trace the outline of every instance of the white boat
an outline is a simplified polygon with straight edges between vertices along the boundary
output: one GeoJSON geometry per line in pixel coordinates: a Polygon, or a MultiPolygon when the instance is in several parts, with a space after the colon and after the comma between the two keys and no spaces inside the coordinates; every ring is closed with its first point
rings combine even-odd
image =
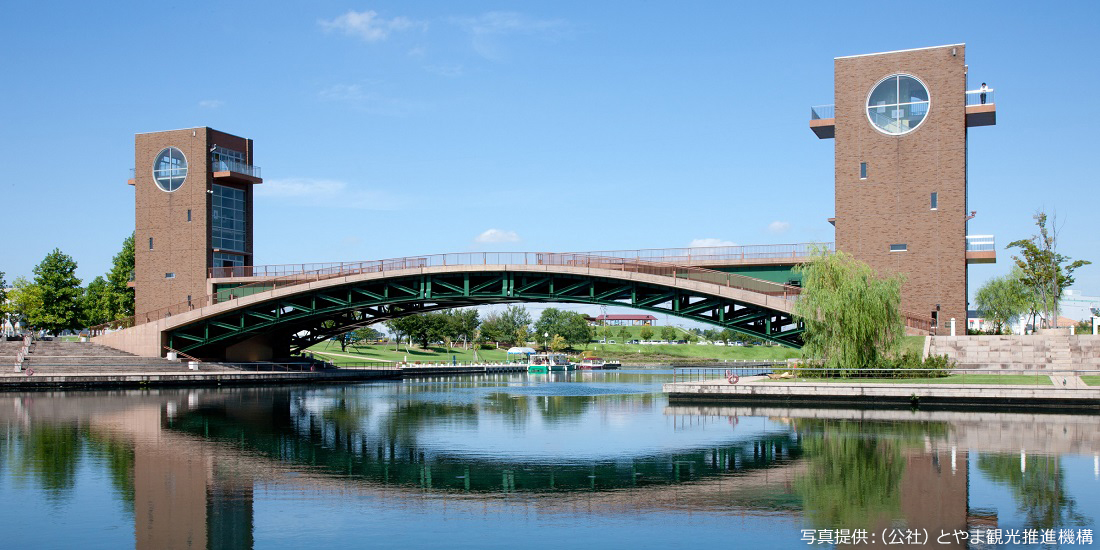
{"type": "Polygon", "coordinates": [[[586,357],[580,362],[575,364],[576,369],[589,370],[599,370],[618,369],[621,365],[620,361],[610,360],[604,360],[597,357],[586,357]]]}

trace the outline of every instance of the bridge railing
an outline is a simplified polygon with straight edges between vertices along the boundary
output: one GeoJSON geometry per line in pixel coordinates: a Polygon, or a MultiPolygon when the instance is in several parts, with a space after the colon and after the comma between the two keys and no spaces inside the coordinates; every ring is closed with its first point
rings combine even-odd
{"type": "MultiPolygon", "coordinates": [[[[709,262],[728,261],[732,263],[757,261],[761,260],[806,259],[818,251],[833,252],[834,243],[801,243],[766,245],[747,245],[650,249],[616,250],[581,252],[572,252],[567,254],[628,259],[643,261],[683,265],[695,262],[709,262]]],[[[247,277],[266,278],[332,271],[339,272],[362,265],[376,263],[380,261],[332,262],[209,268],[209,278],[236,278],[247,277]]],[[[412,267],[426,267],[430,257],[412,257],[390,260],[412,267]],[[415,265],[422,262],[426,265],[415,265]]],[[[518,254],[527,255],[533,253],[499,253],[511,256],[518,254]]],[[[451,265],[459,265],[462,259],[454,259],[451,265]]],[[[486,253],[470,253],[479,257],[486,253]]],[[[447,254],[441,256],[460,256],[460,254],[447,254]]],[[[509,261],[514,264],[519,261],[509,261]]]]}
{"type": "Polygon", "coordinates": [[[260,292],[333,278],[371,273],[435,267],[488,265],[543,265],[593,268],[670,277],[714,284],[758,293],[777,298],[794,299],[800,292],[801,288],[740,275],[701,268],[627,258],[599,256],[579,253],[515,252],[472,252],[409,257],[370,261],[330,264],[311,272],[299,272],[252,282],[230,289],[223,289],[217,293],[190,299],[177,304],[97,326],[93,330],[125,328],[168,317],[228,300],[243,297],[260,292]]]}

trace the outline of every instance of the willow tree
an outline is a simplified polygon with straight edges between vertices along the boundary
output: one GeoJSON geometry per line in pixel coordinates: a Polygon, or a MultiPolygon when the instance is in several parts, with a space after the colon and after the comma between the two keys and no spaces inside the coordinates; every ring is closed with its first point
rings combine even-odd
{"type": "Polygon", "coordinates": [[[880,366],[883,359],[894,353],[904,332],[900,311],[900,291],[903,280],[901,276],[880,277],[870,266],[842,252],[829,253],[819,252],[808,262],[795,268],[802,276],[802,291],[794,309],[794,315],[805,322],[803,356],[820,360],[825,368],[839,370],[842,376],[853,370],[880,366]]]}

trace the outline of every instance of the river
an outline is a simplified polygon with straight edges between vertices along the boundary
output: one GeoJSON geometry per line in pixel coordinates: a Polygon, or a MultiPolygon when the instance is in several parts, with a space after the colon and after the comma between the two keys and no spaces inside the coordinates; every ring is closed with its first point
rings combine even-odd
{"type": "Polygon", "coordinates": [[[564,373],[455,376],[337,386],[0,394],[0,502],[6,503],[0,521],[6,548],[523,548],[828,548],[875,548],[914,545],[935,548],[1034,548],[1059,546],[1078,547],[1090,542],[1100,511],[1100,415],[670,405],[660,390],[671,370],[624,370],[564,373]]]}

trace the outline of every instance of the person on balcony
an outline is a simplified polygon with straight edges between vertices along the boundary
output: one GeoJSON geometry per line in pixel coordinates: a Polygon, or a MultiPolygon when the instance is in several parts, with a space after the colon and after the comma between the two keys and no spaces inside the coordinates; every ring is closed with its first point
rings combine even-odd
{"type": "Polygon", "coordinates": [[[983,82],[979,90],[980,92],[980,104],[986,104],[987,92],[990,91],[985,82],[983,82]]]}

